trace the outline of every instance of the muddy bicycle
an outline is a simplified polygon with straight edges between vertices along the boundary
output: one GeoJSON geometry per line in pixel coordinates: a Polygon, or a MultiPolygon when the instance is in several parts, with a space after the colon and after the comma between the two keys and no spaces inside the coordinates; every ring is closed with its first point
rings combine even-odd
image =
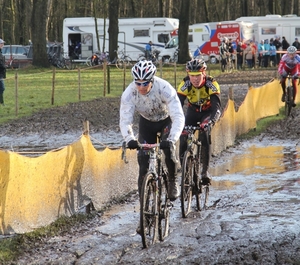
{"type": "MultiPolygon", "coordinates": [[[[143,247],[146,248],[158,241],[162,241],[167,237],[169,233],[170,211],[173,205],[168,197],[168,172],[163,161],[163,157],[164,155],[159,143],[153,144],[139,144],[139,149],[149,153],[149,164],[148,171],[143,180],[143,182],[140,197],[140,217],[139,234],[141,235],[143,247]]],[[[172,159],[176,162],[175,149],[171,148],[172,159]]],[[[123,153],[122,157],[126,161],[125,155],[126,145],[123,144],[123,153]]]]}
{"type": "Polygon", "coordinates": [[[185,218],[187,217],[191,210],[192,201],[193,195],[196,199],[196,210],[199,211],[205,210],[207,206],[209,194],[209,185],[205,185],[202,183],[200,175],[202,167],[201,150],[202,146],[201,141],[201,134],[206,133],[206,130],[208,130],[209,138],[211,129],[210,124],[204,131],[198,123],[198,126],[185,126],[184,131],[187,135],[187,140],[188,146],[183,158],[182,165],[181,195],[181,207],[182,217],[185,218]]]}
{"type": "Polygon", "coordinates": [[[294,90],[292,82],[292,76],[289,74],[287,77],[287,85],[285,91],[286,89],[285,97],[284,102],[285,100],[285,113],[286,117],[291,116],[292,116],[292,110],[294,102],[294,90]]]}

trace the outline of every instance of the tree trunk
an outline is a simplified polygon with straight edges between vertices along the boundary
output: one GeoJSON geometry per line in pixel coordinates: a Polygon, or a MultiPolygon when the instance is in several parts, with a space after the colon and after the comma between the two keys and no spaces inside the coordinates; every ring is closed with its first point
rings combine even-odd
{"type": "Polygon", "coordinates": [[[119,32],[118,21],[118,16],[115,14],[118,14],[119,6],[119,0],[110,0],[109,3],[109,31],[108,29],[109,37],[109,53],[110,61],[113,61],[116,56],[115,52],[113,51],[118,50],[118,36],[119,32]]]}
{"type": "Polygon", "coordinates": [[[178,62],[181,63],[186,63],[186,61],[190,60],[189,52],[188,39],[189,22],[190,14],[190,1],[181,0],[181,11],[179,19],[180,20],[178,34],[179,43],[179,47],[178,62]]]}
{"type": "Polygon", "coordinates": [[[49,65],[46,48],[46,30],[47,8],[47,1],[41,0],[33,0],[33,7],[31,20],[32,30],[33,53],[33,65],[39,67],[49,67],[49,65]]]}

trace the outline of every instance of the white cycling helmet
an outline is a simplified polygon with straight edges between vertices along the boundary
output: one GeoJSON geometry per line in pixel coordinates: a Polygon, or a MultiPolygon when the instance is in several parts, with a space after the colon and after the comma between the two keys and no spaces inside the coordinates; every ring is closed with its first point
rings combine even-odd
{"type": "Polygon", "coordinates": [[[297,48],[294,46],[289,46],[287,49],[287,53],[290,54],[295,54],[297,52],[297,48]]]}
{"type": "Polygon", "coordinates": [[[156,66],[150,61],[143,60],[138,62],[132,67],[132,68],[131,72],[134,79],[137,80],[148,80],[148,81],[152,80],[152,79],[156,73],[156,66]]]}

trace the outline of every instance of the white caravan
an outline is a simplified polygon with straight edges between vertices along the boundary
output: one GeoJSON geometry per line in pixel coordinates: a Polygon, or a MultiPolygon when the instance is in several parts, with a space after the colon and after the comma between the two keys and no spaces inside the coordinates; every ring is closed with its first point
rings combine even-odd
{"type": "Polygon", "coordinates": [[[268,39],[269,40],[277,35],[282,38],[284,36],[289,43],[292,44],[296,38],[300,39],[300,18],[296,15],[283,15],[285,16],[277,15],[267,15],[265,16],[259,16],[241,17],[235,20],[238,21],[250,22],[254,23],[254,30],[255,42],[259,42],[262,40],[268,39]]]}
{"type": "MultiPolygon", "coordinates": [[[[219,46],[223,38],[226,37],[237,43],[238,41],[247,40],[253,40],[253,23],[249,22],[225,21],[221,22],[214,22],[194,24],[189,27],[188,42],[191,55],[194,56],[195,51],[199,49],[204,56],[204,60],[209,60],[213,63],[216,63],[219,59],[219,46]]],[[[159,55],[163,60],[168,59],[173,57],[174,52],[178,46],[178,36],[174,36],[166,45],[159,55]]]]}
{"type": "MultiPolygon", "coordinates": [[[[171,37],[171,33],[178,29],[179,25],[179,20],[174,18],[168,18],[159,17],[155,18],[129,18],[119,19],[118,50],[124,50],[125,54],[135,60],[143,53],[146,45],[151,40],[154,46],[155,47],[164,47],[171,37]]],[[[79,60],[83,60],[91,56],[95,51],[103,51],[103,45],[105,45],[104,51],[108,51],[109,43],[109,36],[108,32],[109,24],[109,20],[106,19],[105,29],[104,26],[104,19],[98,18],[97,21],[97,25],[100,47],[97,47],[96,31],[95,22],[95,18],[91,17],[80,17],[76,18],[65,18],[63,22],[63,40],[64,56],[67,57],[72,56],[79,60]],[[81,50],[75,47],[81,44],[81,50]],[[76,48],[79,52],[73,53],[76,48]],[[105,43],[104,40],[104,32],[105,34],[105,43]]]]}

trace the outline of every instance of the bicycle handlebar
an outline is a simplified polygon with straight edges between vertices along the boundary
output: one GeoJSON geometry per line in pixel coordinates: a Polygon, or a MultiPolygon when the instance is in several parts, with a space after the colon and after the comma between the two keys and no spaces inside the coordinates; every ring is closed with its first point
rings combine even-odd
{"type": "Polygon", "coordinates": [[[159,143],[151,144],[146,143],[144,144],[139,143],[138,146],[139,144],[140,149],[149,149],[158,147],[161,145],[159,143]]]}
{"type": "Polygon", "coordinates": [[[197,126],[189,125],[185,125],[184,130],[193,131],[199,130],[199,131],[203,132],[208,130],[212,127],[212,123],[210,122],[208,123],[206,128],[203,128],[199,125],[201,124],[199,121],[197,126]]]}
{"type": "MultiPolygon", "coordinates": [[[[161,148],[160,147],[160,143],[156,143],[152,144],[144,143],[145,144],[138,143],[139,149],[144,149],[142,150],[149,149],[153,149],[157,147],[161,148]]],[[[176,148],[174,144],[173,143],[170,147],[171,159],[172,159],[174,163],[178,163],[178,162],[176,155],[176,151],[175,153],[176,148]]],[[[128,161],[126,157],[126,149],[128,148],[126,143],[125,140],[122,144],[122,152],[121,159],[124,160],[125,163],[128,163],[128,161]]]]}

